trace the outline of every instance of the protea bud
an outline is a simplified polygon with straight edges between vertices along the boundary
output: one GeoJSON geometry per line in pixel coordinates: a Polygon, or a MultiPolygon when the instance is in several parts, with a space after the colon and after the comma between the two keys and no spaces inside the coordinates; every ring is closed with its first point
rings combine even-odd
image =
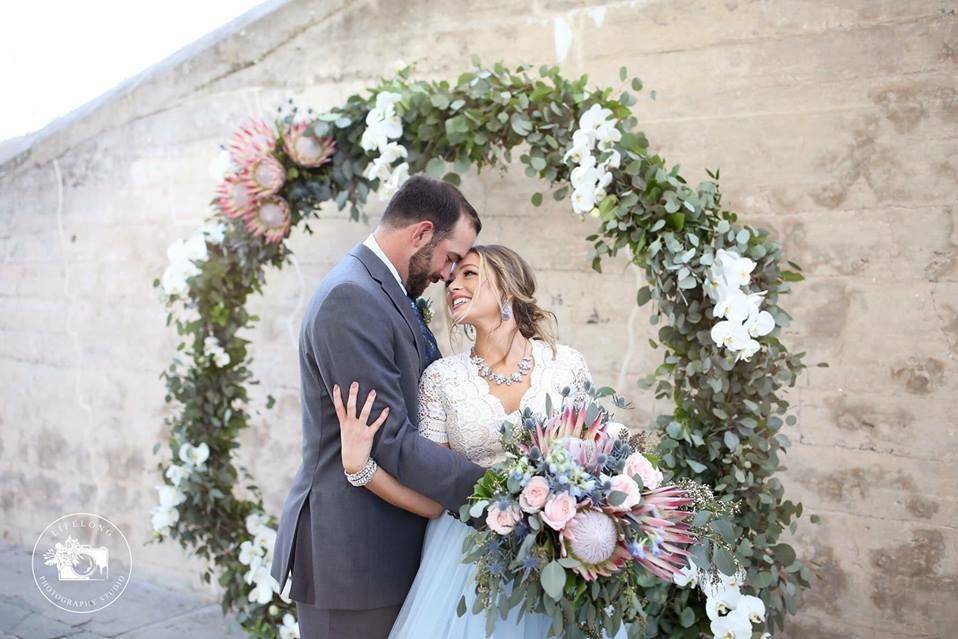
{"type": "Polygon", "coordinates": [[[335,141],[331,138],[326,137],[320,138],[312,134],[309,129],[309,125],[305,122],[299,122],[292,125],[287,131],[284,137],[284,147],[287,154],[294,163],[300,166],[310,168],[317,167],[329,161],[335,149],[335,141]]]}
{"type": "Polygon", "coordinates": [[[247,229],[255,236],[262,235],[267,242],[273,243],[282,241],[290,227],[291,213],[289,205],[282,197],[274,195],[266,198],[259,202],[245,218],[247,229]]]}
{"type": "Polygon", "coordinates": [[[255,198],[264,198],[276,194],[282,187],[285,182],[285,168],[273,155],[268,155],[251,161],[245,165],[242,173],[244,183],[255,198]]]}
{"type": "Polygon", "coordinates": [[[244,180],[236,176],[227,176],[217,189],[217,204],[221,212],[228,217],[233,218],[245,217],[251,210],[256,200],[244,180]]]}

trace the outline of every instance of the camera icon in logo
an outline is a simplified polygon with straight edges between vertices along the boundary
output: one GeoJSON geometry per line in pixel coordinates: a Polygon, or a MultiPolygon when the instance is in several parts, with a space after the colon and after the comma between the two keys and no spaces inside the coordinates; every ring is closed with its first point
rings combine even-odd
{"type": "Polygon", "coordinates": [[[105,546],[93,546],[80,543],[70,535],[64,543],[57,543],[46,551],[43,556],[45,565],[56,566],[58,581],[106,581],[109,576],[109,549],[105,546]]]}

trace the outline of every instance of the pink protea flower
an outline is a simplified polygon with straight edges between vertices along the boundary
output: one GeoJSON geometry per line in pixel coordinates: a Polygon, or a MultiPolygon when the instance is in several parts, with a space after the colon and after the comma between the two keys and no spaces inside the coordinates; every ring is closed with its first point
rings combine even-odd
{"type": "Polygon", "coordinates": [[[595,415],[590,422],[586,423],[588,410],[586,405],[576,405],[569,402],[559,414],[555,415],[543,423],[538,425],[532,436],[532,444],[538,447],[543,455],[547,455],[551,446],[561,441],[571,438],[580,439],[592,442],[604,444],[603,437],[605,429],[602,411],[595,411],[595,415]]]}
{"type": "Polygon", "coordinates": [[[232,163],[236,166],[243,166],[270,153],[275,149],[277,138],[275,130],[263,120],[253,119],[239,128],[234,134],[229,145],[229,150],[232,163]]]}
{"type": "Polygon", "coordinates": [[[684,490],[676,486],[667,486],[643,493],[641,502],[631,512],[630,516],[640,529],[651,541],[651,545],[639,553],[633,553],[635,561],[652,573],[667,581],[672,581],[674,575],[680,572],[688,563],[689,554],[687,550],[696,540],[691,534],[687,520],[695,513],[679,508],[692,503],[691,499],[684,490]]]}
{"type": "Polygon", "coordinates": [[[294,163],[300,166],[310,168],[317,167],[327,162],[332,156],[335,149],[335,141],[328,137],[318,138],[309,131],[309,124],[305,122],[296,122],[286,132],[284,138],[284,147],[287,154],[294,163]]]}
{"type": "Polygon", "coordinates": [[[241,218],[249,214],[256,201],[254,194],[250,190],[245,181],[237,176],[227,176],[217,189],[217,204],[220,211],[229,218],[241,218]]]}
{"type": "Polygon", "coordinates": [[[291,212],[289,205],[282,197],[274,195],[263,199],[252,209],[245,219],[247,229],[255,236],[263,236],[266,241],[271,243],[280,242],[290,228],[291,212]]]}
{"type": "Polygon", "coordinates": [[[629,560],[629,553],[619,542],[618,528],[614,518],[598,510],[590,509],[581,511],[565,526],[560,538],[562,555],[574,557],[581,564],[573,569],[588,581],[594,580],[601,576],[607,576],[621,569],[629,560]]]}
{"type": "Polygon", "coordinates": [[[264,198],[276,194],[282,187],[285,182],[286,175],[285,168],[273,155],[267,155],[250,161],[244,165],[241,173],[243,181],[251,193],[257,198],[264,198]]]}

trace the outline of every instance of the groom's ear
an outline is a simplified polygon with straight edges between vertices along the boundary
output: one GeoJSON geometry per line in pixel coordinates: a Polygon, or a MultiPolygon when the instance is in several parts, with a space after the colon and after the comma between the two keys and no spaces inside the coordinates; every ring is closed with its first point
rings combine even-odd
{"type": "Polygon", "coordinates": [[[417,251],[427,245],[432,240],[434,232],[434,225],[432,221],[428,220],[422,220],[412,225],[412,232],[411,239],[417,251]]]}

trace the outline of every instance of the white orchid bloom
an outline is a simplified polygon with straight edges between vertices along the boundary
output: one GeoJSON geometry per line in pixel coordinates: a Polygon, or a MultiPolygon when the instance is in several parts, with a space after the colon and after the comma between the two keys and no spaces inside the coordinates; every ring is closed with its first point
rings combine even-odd
{"type": "Polygon", "coordinates": [[[172,464],[166,469],[165,476],[170,479],[174,486],[178,487],[184,478],[190,474],[190,470],[179,465],[175,464],[172,464]]]}
{"type": "Polygon", "coordinates": [[[179,449],[179,457],[188,468],[200,467],[208,458],[210,453],[208,445],[204,442],[197,446],[193,446],[188,442],[184,442],[179,449]]]}
{"type": "Polygon", "coordinates": [[[689,564],[680,571],[673,575],[673,582],[681,588],[686,588],[686,587],[694,589],[698,584],[699,580],[699,572],[697,567],[690,558],[689,564]]]}
{"type": "Polygon", "coordinates": [[[409,177],[409,164],[404,162],[395,167],[387,180],[381,183],[377,193],[380,200],[384,201],[388,200],[409,177]]]}
{"type": "Polygon", "coordinates": [[[590,213],[595,206],[595,193],[593,189],[587,188],[581,188],[574,191],[571,199],[574,211],[581,214],[590,213]]]}
{"type": "Polygon", "coordinates": [[[775,324],[774,317],[767,311],[762,310],[749,315],[744,324],[748,334],[752,337],[760,337],[769,334],[774,330],[775,324]]]}
{"type": "Polygon", "coordinates": [[[721,296],[713,309],[713,315],[718,318],[725,318],[733,322],[742,323],[750,316],[759,312],[754,302],[754,299],[737,288],[731,289],[721,289],[720,287],[719,292],[721,296]]]}
{"type": "Polygon", "coordinates": [[[241,543],[239,556],[238,558],[241,563],[248,566],[252,563],[253,559],[261,555],[261,549],[250,541],[248,540],[241,543]]]}
{"type": "Polygon", "coordinates": [[[389,178],[392,172],[392,168],[389,161],[386,161],[381,155],[367,165],[362,176],[368,180],[378,180],[382,183],[386,182],[389,178]]]}
{"type": "Polygon", "coordinates": [[[619,168],[621,163],[621,156],[618,151],[613,150],[608,158],[600,163],[600,166],[604,169],[615,168],[619,168]]]}
{"type": "Polygon", "coordinates": [[[612,111],[597,104],[593,104],[587,111],[580,116],[579,125],[580,130],[594,131],[604,123],[608,119],[612,118],[612,111]]]}
{"type": "Polygon", "coordinates": [[[601,177],[597,168],[581,164],[570,172],[570,182],[575,190],[594,190],[599,179],[601,177]]]}
{"type": "Polygon", "coordinates": [[[283,625],[279,627],[279,633],[280,639],[300,639],[300,632],[298,624],[292,614],[286,613],[283,618],[283,625]]]}
{"type": "Polygon", "coordinates": [[[740,588],[746,584],[747,574],[743,568],[739,568],[734,575],[727,575],[719,570],[718,573],[721,583],[729,587],[740,588]]]}
{"type": "Polygon", "coordinates": [[[762,348],[759,342],[753,339],[749,338],[741,349],[737,352],[735,361],[750,361],[750,358],[762,348]]]}
{"type": "Polygon", "coordinates": [[[254,512],[248,515],[245,520],[245,524],[247,532],[252,535],[256,535],[260,528],[265,525],[269,518],[264,513],[254,512]]]}
{"type": "Polygon", "coordinates": [[[760,598],[749,595],[742,595],[737,605],[735,610],[748,618],[752,624],[757,624],[764,622],[766,613],[765,603],[760,598]]]}
{"type": "Polygon", "coordinates": [[[275,591],[274,586],[275,581],[265,567],[259,567],[254,576],[257,585],[252,589],[248,595],[248,601],[255,602],[261,604],[268,604],[271,600],[275,591]]]}
{"type": "Polygon", "coordinates": [[[220,244],[225,237],[226,227],[222,222],[216,221],[212,221],[206,223],[198,228],[195,233],[204,237],[205,237],[206,241],[213,244],[220,244]]]}
{"type": "Polygon", "coordinates": [[[376,110],[386,112],[394,108],[394,105],[400,101],[402,97],[402,95],[398,93],[386,91],[383,91],[376,95],[376,110]]]}
{"type": "Polygon", "coordinates": [[[590,152],[595,146],[596,140],[594,131],[590,130],[578,129],[572,134],[572,142],[574,147],[580,147],[586,149],[590,152]]]}
{"type": "Polygon", "coordinates": [[[396,160],[402,158],[406,158],[408,154],[407,149],[402,145],[395,142],[388,142],[380,151],[380,157],[377,159],[383,161],[390,165],[396,160]]]}
{"type": "Polygon", "coordinates": [[[182,246],[185,258],[191,261],[207,261],[208,255],[206,243],[206,239],[203,234],[195,234],[184,242],[182,246]]]}
{"type": "Polygon", "coordinates": [[[757,264],[752,260],[748,258],[739,256],[736,252],[723,249],[719,249],[716,253],[716,261],[723,275],[730,286],[745,286],[749,284],[751,278],[751,274],[757,264]]]}
{"type": "Polygon", "coordinates": [[[179,511],[175,508],[165,508],[161,506],[154,506],[151,511],[151,522],[153,530],[162,534],[167,534],[171,526],[177,522],[179,518],[179,511]]]}
{"type": "Polygon", "coordinates": [[[185,501],[186,495],[176,487],[164,485],[154,487],[158,493],[160,507],[166,509],[172,509],[185,501]]]}
{"type": "Polygon", "coordinates": [[[598,125],[595,131],[595,135],[599,148],[604,150],[610,148],[613,144],[621,139],[622,135],[618,128],[616,128],[614,120],[608,120],[598,125]]]}
{"type": "Polygon", "coordinates": [[[364,131],[360,143],[363,149],[367,151],[378,150],[386,147],[389,142],[389,128],[386,122],[382,119],[381,115],[370,111],[370,116],[375,115],[370,124],[370,118],[367,118],[367,127],[364,131]]]}
{"type": "Polygon", "coordinates": [[[161,278],[161,286],[166,296],[183,295],[188,291],[188,278],[199,273],[199,269],[190,265],[191,268],[185,269],[180,265],[170,265],[164,272],[161,278]]]}
{"type": "Polygon", "coordinates": [[[710,331],[710,336],[715,343],[719,346],[723,346],[733,351],[738,351],[745,348],[750,338],[742,323],[724,320],[715,324],[710,331]]]}
{"type": "Polygon", "coordinates": [[[584,145],[578,145],[574,144],[563,156],[563,162],[575,164],[580,164],[583,158],[591,154],[591,149],[584,145]]]}
{"type": "Polygon", "coordinates": [[[265,549],[272,549],[274,545],[277,534],[275,530],[267,526],[262,526],[256,534],[252,543],[256,544],[265,549]]]}
{"type": "Polygon", "coordinates": [[[737,610],[723,617],[713,619],[710,625],[710,629],[716,639],[751,639],[752,633],[752,629],[751,624],[746,616],[737,613],[737,610]]]}
{"type": "Polygon", "coordinates": [[[598,188],[604,188],[610,185],[613,177],[612,173],[610,172],[597,169],[598,175],[598,188]]]}
{"type": "Polygon", "coordinates": [[[715,584],[709,589],[713,592],[707,595],[706,608],[706,613],[711,621],[729,613],[736,608],[742,596],[737,586],[732,586],[721,583],[715,584]]]}

